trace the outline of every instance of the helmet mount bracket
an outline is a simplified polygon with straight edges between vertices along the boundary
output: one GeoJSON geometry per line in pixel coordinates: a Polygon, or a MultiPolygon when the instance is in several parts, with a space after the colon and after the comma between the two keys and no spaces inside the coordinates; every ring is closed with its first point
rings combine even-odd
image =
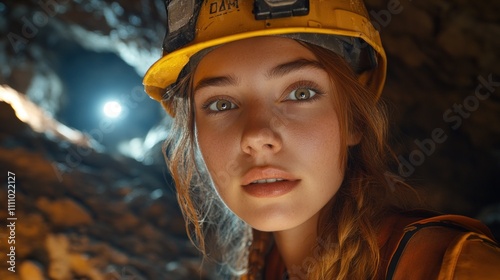
{"type": "Polygon", "coordinates": [[[254,0],[254,14],[256,20],[263,20],[295,16],[301,16],[309,14],[309,0],[254,0]]]}

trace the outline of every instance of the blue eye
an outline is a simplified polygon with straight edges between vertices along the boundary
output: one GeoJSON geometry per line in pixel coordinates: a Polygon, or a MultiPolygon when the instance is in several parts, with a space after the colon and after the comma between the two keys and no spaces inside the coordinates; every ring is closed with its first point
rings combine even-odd
{"type": "Polygon", "coordinates": [[[224,99],[219,99],[212,102],[208,105],[208,109],[211,111],[218,112],[220,112],[228,110],[235,109],[237,106],[233,103],[228,100],[224,99]]]}
{"type": "Polygon", "coordinates": [[[307,100],[313,97],[317,94],[314,90],[308,89],[310,88],[300,87],[302,88],[298,88],[290,92],[286,99],[289,100],[299,101],[302,100],[307,100]]]}

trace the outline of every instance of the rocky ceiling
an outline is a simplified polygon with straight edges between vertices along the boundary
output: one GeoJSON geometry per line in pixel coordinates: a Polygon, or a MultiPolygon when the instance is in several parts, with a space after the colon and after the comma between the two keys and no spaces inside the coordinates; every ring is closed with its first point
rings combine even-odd
{"type": "MultiPolygon", "coordinates": [[[[141,77],[152,62],[159,57],[165,19],[163,1],[149,0],[126,1],[80,0],[0,0],[0,82],[22,93],[60,122],[91,135],[100,142],[101,149],[86,148],[51,134],[37,132],[21,121],[8,104],[1,102],[0,164],[3,182],[7,182],[6,173],[15,171],[18,182],[17,194],[18,240],[16,261],[21,274],[7,273],[5,254],[0,257],[1,279],[119,279],[129,274],[142,279],[187,279],[199,266],[199,259],[183,234],[183,227],[166,172],[157,148],[147,152],[150,160],[142,163],[116,154],[118,142],[143,137],[164,117],[159,107],[142,94],[141,77]],[[104,130],[98,104],[109,96],[122,100],[129,114],[111,130],[104,130]]],[[[420,190],[431,207],[443,211],[479,217],[499,233],[500,215],[499,177],[500,159],[500,1],[366,0],[372,21],[380,29],[389,60],[387,84],[383,95],[390,109],[394,149],[402,163],[400,175],[420,190]]],[[[158,147],[159,133],[151,133],[147,141],[136,139],[124,147],[144,161],[143,147],[158,147]]],[[[1,252],[8,250],[3,239],[7,236],[2,229],[1,252]]],[[[1,195],[2,208],[7,204],[6,195],[1,195]]],[[[8,218],[2,209],[1,220],[8,218]]]]}

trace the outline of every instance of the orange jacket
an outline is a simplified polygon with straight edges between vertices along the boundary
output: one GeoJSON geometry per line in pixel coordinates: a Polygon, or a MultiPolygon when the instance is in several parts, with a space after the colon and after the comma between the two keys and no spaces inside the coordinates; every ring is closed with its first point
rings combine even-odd
{"type": "MultiPolygon", "coordinates": [[[[431,216],[429,212],[410,212],[403,215],[399,214],[391,216],[385,220],[380,231],[379,240],[381,259],[380,268],[375,278],[377,280],[421,280],[436,279],[441,280],[500,279],[500,249],[488,228],[478,221],[467,217],[455,215],[445,215],[431,216]]],[[[263,275],[265,280],[282,280],[285,272],[285,266],[275,246],[267,256],[263,275]]],[[[241,279],[253,279],[245,276],[241,279]]]]}
{"type": "Polygon", "coordinates": [[[500,279],[500,249],[488,228],[477,220],[463,216],[453,215],[440,215],[417,220],[405,225],[405,219],[393,219],[393,224],[385,227],[382,232],[381,236],[388,236],[381,248],[381,253],[384,258],[382,264],[385,269],[381,269],[377,279],[398,280],[396,279],[415,280],[427,279],[450,280],[455,279],[459,280],[500,279]],[[398,229],[397,234],[391,234],[391,227],[398,229]],[[403,228],[403,232],[399,232],[399,228],[403,228]]]}

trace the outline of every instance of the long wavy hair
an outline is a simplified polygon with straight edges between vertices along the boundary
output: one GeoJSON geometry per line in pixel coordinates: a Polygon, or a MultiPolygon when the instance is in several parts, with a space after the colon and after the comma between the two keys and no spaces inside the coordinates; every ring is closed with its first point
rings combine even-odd
{"type": "MultiPolygon", "coordinates": [[[[335,90],[334,101],[337,112],[341,137],[341,151],[340,158],[345,170],[344,180],[338,192],[322,210],[317,228],[317,244],[313,255],[299,267],[288,268],[291,273],[302,276],[307,279],[372,279],[377,273],[380,262],[380,254],[377,239],[380,223],[389,211],[398,211],[415,207],[418,198],[414,190],[388,170],[388,165],[396,160],[387,143],[388,124],[385,105],[375,94],[360,83],[357,76],[343,58],[332,52],[316,45],[300,42],[313,53],[328,73],[335,90]],[[347,143],[348,134],[360,136],[360,141],[357,145],[349,147],[347,143]]],[[[180,207],[184,215],[188,234],[192,241],[205,256],[218,260],[224,270],[220,272],[230,277],[237,277],[245,273],[251,279],[262,270],[271,234],[253,230],[230,211],[218,195],[203,163],[197,143],[192,90],[192,70],[171,91],[167,91],[164,105],[175,109],[175,119],[165,146],[167,162],[176,186],[180,207]]]]}

